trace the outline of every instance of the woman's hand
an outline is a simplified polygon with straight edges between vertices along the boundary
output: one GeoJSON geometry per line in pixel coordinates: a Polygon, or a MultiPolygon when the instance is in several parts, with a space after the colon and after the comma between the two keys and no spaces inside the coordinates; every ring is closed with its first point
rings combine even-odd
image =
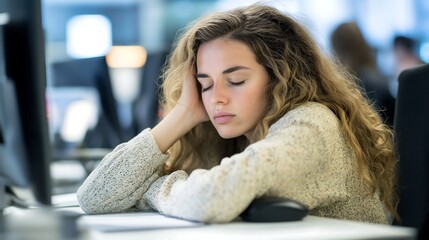
{"type": "Polygon", "coordinates": [[[181,96],[176,107],[181,108],[189,114],[189,118],[186,120],[190,121],[196,125],[202,122],[208,121],[209,119],[208,115],[206,111],[200,96],[200,92],[198,90],[198,86],[197,81],[195,77],[195,70],[189,70],[184,80],[182,90],[181,96]]]}
{"type": "Polygon", "coordinates": [[[183,82],[182,91],[181,96],[177,104],[151,131],[152,134],[161,152],[165,152],[181,137],[187,133],[198,124],[210,120],[202,102],[198,88],[197,81],[195,78],[195,70],[190,70],[187,74],[183,82]]]}

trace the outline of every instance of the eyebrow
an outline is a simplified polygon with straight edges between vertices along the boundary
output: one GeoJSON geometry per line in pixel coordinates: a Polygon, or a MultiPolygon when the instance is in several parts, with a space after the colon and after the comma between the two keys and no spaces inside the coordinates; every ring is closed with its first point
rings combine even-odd
{"type": "MultiPolygon", "coordinates": [[[[228,74],[236,71],[245,69],[245,70],[249,69],[248,67],[240,66],[235,66],[230,68],[229,68],[223,71],[222,74],[228,74]]],[[[203,73],[198,73],[194,76],[197,78],[208,78],[209,76],[207,74],[203,73]]]]}

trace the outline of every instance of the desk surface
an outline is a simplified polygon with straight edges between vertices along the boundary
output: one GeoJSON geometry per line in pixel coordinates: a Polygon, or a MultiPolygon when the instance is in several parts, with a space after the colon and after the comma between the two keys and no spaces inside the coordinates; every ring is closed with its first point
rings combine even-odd
{"type": "MultiPolygon", "coordinates": [[[[80,216],[77,223],[81,231],[79,240],[112,240],[119,239],[134,240],[149,239],[153,240],[162,239],[186,240],[199,239],[235,239],[244,239],[248,240],[259,239],[269,240],[292,239],[296,240],[303,239],[316,239],[320,240],[329,239],[369,239],[373,240],[390,239],[397,239],[410,240],[416,238],[416,230],[411,228],[348,221],[312,216],[305,217],[302,221],[274,223],[253,223],[237,221],[225,224],[200,224],[163,216],[155,212],[140,213],[113,214],[103,215],[86,215],[80,216]],[[112,226],[105,231],[99,228],[100,225],[112,226]],[[122,231],[112,231],[115,227],[122,226],[122,231]],[[130,231],[124,231],[134,226],[138,226],[130,231]],[[90,219],[92,221],[81,221],[90,219]]],[[[53,240],[62,234],[58,231],[65,225],[60,223],[57,208],[49,214],[24,210],[10,209],[7,219],[12,233],[27,234],[34,239],[53,240]],[[35,238],[35,233],[39,234],[38,238],[35,238]]],[[[61,208],[60,211],[83,213],[79,207],[73,208],[61,208]]]]}
{"type": "Polygon", "coordinates": [[[246,239],[246,240],[259,239],[327,239],[415,239],[416,231],[410,228],[353,222],[312,216],[307,216],[302,221],[294,222],[272,223],[261,223],[235,222],[224,224],[218,224],[198,225],[191,227],[185,227],[170,229],[156,229],[140,231],[108,232],[103,232],[90,229],[82,234],[82,239],[101,239],[105,240],[124,239],[130,240],[139,239],[152,239],[150,240],[163,239],[187,240],[194,239],[246,239]]]}

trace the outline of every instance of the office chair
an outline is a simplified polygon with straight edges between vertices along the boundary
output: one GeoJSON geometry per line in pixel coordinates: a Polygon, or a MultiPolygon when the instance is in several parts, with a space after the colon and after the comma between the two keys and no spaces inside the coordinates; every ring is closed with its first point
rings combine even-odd
{"type": "Polygon", "coordinates": [[[397,148],[399,156],[399,164],[398,168],[399,178],[399,204],[397,209],[402,221],[393,224],[417,228],[421,231],[429,226],[423,226],[427,214],[429,210],[429,108],[429,63],[415,68],[403,71],[398,78],[399,83],[396,106],[396,110],[394,128],[397,139],[397,148]]]}

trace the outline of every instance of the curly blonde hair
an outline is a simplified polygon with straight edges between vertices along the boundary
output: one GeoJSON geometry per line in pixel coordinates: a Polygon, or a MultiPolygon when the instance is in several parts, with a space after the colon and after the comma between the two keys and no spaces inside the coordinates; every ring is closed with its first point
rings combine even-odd
{"type": "Polygon", "coordinates": [[[200,44],[219,38],[224,38],[237,40],[249,46],[255,54],[257,62],[264,66],[270,77],[268,90],[270,103],[265,116],[257,125],[248,140],[244,136],[232,139],[222,139],[210,122],[202,123],[194,128],[169,149],[170,156],[165,168],[166,173],[181,169],[189,172],[200,167],[211,167],[209,159],[218,159],[219,163],[222,158],[242,151],[248,145],[264,138],[268,131],[269,127],[289,111],[309,101],[318,102],[327,106],[334,112],[341,122],[345,136],[356,155],[360,174],[362,178],[372,191],[368,194],[377,192],[381,200],[393,216],[397,216],[395,208],[396,204],[395,186],[396,182],[396,159],[393,143],[393,133],[382,121],[379,115],[363,95],[354,78],[334,60],[324,55],[308,31],[295,20],[272,7],[258,4],[223,12],[213,13],[191,24],[181,36],[168,60],[163,77],[163,106],[167,113],[176,105],[181,94],[183,80],[188,70],[196,67],[196,54],[200,44]]]}

